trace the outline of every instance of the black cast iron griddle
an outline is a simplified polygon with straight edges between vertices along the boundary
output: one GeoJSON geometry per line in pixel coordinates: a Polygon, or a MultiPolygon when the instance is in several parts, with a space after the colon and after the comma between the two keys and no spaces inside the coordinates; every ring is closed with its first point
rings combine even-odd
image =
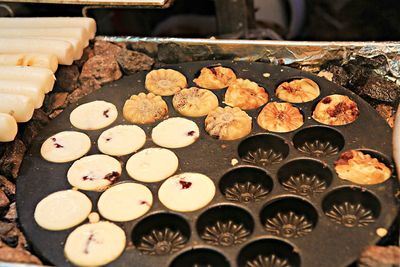
{"type": "MultiPolygon", "coordinates": [[[[274,95],[274,90],[281,82],[302,77],[310,78],[319,84],[322,94],[314,101],[297,105],[304,115],[305,123],[301,128],[290,133],[278,134],[265,131],[256,124],[256,117],[262,107],[248,112],[253,118],[253,130],[249,136],[235,141],[218,141],[204,131],[204,117],[192,119],[202,129],[199,140],[187,148],[173,149],[180,161],[178,172],[200,172],[210,177],[215,183],[217,190],[213,201],[203,209],[185,214],[167,210],[158,200],[157,192],[162,182],[146,184],[153,193],[154,203],[150,211],[143,217],[126,223],[116,223],[126,231],[127,246],[123,254],[109,265],[150,267],[163,266],[244,266],[263,254],[265,261],[252,266],[273,266],[267,262],[279,258],[287,262],[275,262],[275,266],[346,266],[355,260],[364,246],[377,243],[380,239],[376,232],[378,228],[389,229],[397,213],[397,207],[394,192],[398,185],[396,176],[381,184],[369,186],[359,186],[337,178],[333,164],[341,152],[351,149],[360,149],[377,157],[393,170],[391,150],[391,130],[386,123],[368,104],[355,94],[320,77],[293,69],[260,63],[221,61],[206,61],[164,66],[182,72],[187,78],[190,87],[196,85],[191,81],[198,75],[201,68],[217,64],[232,68],[239,77],[255,81],[267,90],[271,101],[279,101],[274,95]],[[324,97],[333,93],[347,95],[358,104],[361,116],[353,123],[345,126],[333,127],[320,124],[311,118],[313,107],[324,97]],[[151,234],[152,230],[165,231],[180,231],[180,239],[152,243],[148,251],[155,255],[144,255],[140,249],[143,236],[151,234]],[[227,231],[221,230],[228,221],[243,228],[240,232],[231,224],[227,231]],[[206,229],[211,230],[211,236],[207,242],[201,237],[206,229]],[[232,159],[236,159],[240,162],[232,167],[232,159]],[[267,232],[265,225],[268,220],[270,224],[267,232]],[[297,216],[286,217],[291,212],[297,216]]],[[[64,241],[73,229],[55,232],[44,230],[37,225],[33,217],[34,209],[38,202],[52,192],[71,188],[66,179],[66,173],[72,163],[58,164],[45,161],[40,154],[41,144],[50,136],[61,131],[74,130],[69,121],[70,112],[78,105],[95,100],[105,100],[115,104],[119,112],[118,118],[110,127],[125,123],[122,114],[123,103],[133,94],[145,91],[144,84],[146,72],[141,72],[109,84],[67,108],[44,129],[34,141],[24,160],[17,183],[17,207],[21,225],[35,252],[54,265],[61,266],[70,266],[63,253],[64,241]]],[[[83,131],[91,137],[93,144],[89,154],[99,153],[95,142],[103,130],[83,131]]],[[[142,126],[148,137],[144,148],[155,146],[150,138],[153,125],[142,126]]],[[[97,211],[96,204],[101,193],[85,192],[93,202],[93,211],[97,211]]],[[[179,116],[171,104],[172,97],[164,97],[168,104],[170,117],[179,116]]],[[[223,97],[225,90],[213,90],[223,107],[223,97]]],[[[132,181],[124,169],[120,181],[132,181]]],[[[119,158],[124,166],[130,155],[119,158]]]]}

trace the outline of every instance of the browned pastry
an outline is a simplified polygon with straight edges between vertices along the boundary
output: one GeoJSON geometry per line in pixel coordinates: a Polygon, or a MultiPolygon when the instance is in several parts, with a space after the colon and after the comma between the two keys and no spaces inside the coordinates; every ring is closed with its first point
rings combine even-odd
{"type": "Polygon", "coordinates": [[[212,136],[214,136],[221,140],[233,140],[241,138],[247,135],[251,132],[252,126],[252,121],[251,117],[247,115],[247,113],[236,107],[234,108],[229,107],[221,108],[223,107],[218,107],[209,113],[205,120],[205,127],[207,132],[212,136]]]}
{"type": "Polygon", "coordinates": [[[321,100],[317,105],[313,113],[312,117],[317,121],[324,124],[337,126],[341,125],[345,125],[353,122],[357,119],[359,115],[359,111],[356,103],[346,96],[334,94],[326,97],[321,100]]]}
{"type": "Polygon", "coordinates": [[[143,93],[139,93],[138,95],[132,95],[125,103],[123,109],[123,115],[125,119],[132,123],[141,124],[145,124],[152,123],[167,117],[168,115],[168,107],[165,101],[159,96],[157,96],[152,93],[147,94],[143,93]]]}
{"type": "Polygon", "coordinates": [[[169,69],[156,69],[158,70],[153,70],[146,75],[145,86],[147,90],[157,95],[166,96],[174,95],[176,93],[187,86],[187,81],[185,76],[179,72],[175,70],[169,69]]]}
{"type": "Polygon", "coordinates": [[[317,83],[309,79],[305,78],[303,79],[299,79],[293,80],[289,82],[285,82],[279,85],[275,93],[277,97],[284,101],[292,103],[302,103],[311,101],[318,97],[320,93],[320,89],[317,83]]]}
{"type": "Polygon", "coordinates": [[[212,67],[208,68],[206,67],[202,68],[199,77],[193,80],[193,81],[197,86],[208,89],[222,89],[227,87],[233,82],[236,80],[236,76],[234,72],[229,68],[218,66],[216,67],[212,67]]]}
{"type": "Polygon", "coordinates": [[[350,150],[341,154],[340,158],[335,163],[335,169],[340,179],[348,180],[354,183],[364,185],[371,185],[381,183],[385,181],[390,178],[391,174],[391,170],[383,163],[372,157],[368,154],[364,154],[363,152],[355,150],[350,150]]]}
{"type": "Polygon", "coordinates": [[[258,86],[258,84],[247,79],[238,79],[229,86],[225,94],[225,104],[234,107],[238,107],[244,110],[254,109],[259,107],[268,102],[268,94],[263,87],[258,86]]]}
{"type": "Polygon", "coordinates": [[[215,94],[208,90],[204,89],[200,89],[196,87],[190,87],[192,88],[182,90],[175,94],[173,98],[173,105],[176,110],[181,114],[185,116],[192,117],[199,117],[207,115],[210,111],[218,107],[219,102],[215,94]]]}
{"type": "Polygon", "coordinates": [[[300,113],[299,109],[295,107],[289,103],[285,103],[271,102],[266,105],[259,114],[257,119],[257,123],[264,129],[274,132],[287,132],[292,131],[299,128],[303,125],[304,121],[303,115],[300,113]]]}

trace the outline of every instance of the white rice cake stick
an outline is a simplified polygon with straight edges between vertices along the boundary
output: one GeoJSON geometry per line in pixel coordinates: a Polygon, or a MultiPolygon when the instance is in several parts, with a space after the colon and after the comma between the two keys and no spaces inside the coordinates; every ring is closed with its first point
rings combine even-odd
{"type": "Polygon", "coordinates": [[[50,70],[54,73],[58,67],[58,61],[57,57],[53,54],[39,53],[17,53],[15,54],[0,54],[0,66],[19,66],[36,67],[45,68],[50,70]]]}
{"type": "Polygon", "coordinates": [[[84,28],[80,27],[58,28],[0,28],[0,37],[68,37],[77,39],[81,41],[85,48],[89,43],[89,35],[88,31],[84,28]]]}
{"type": "Polygon", "coordinates": [[[82,41],[79,39],[71,37],[27,37],[25,38],[34,39],[53,40],[65,41],[71,43],[71,44],[73,48],[73,60],[77,60],[81,58],[83,53],[84,46],[82,41]]]}
{"type": "Polygon", "coordinates": [[[6,113],[14,117],[17,122],[27,122],[32,118],[34,110],[34,105],[31,98],[23,95],[7,94],[0,93],[0,113],[6,113]]]}
{"type": "Polygon", "coordinates": [[[72,44],[66,41],[56,40],[35,39],[29,38],[0,38],[0,54],[26,53],[44,53],[53,54],[57,57],[59,64],[67,65],[71,65],[73,62],[74,54],[74,50],[72,44]]]}
{"type": "Polygon", "coordinates": [[[9,80],[0,80],[0,93],[14,94],[18,95],[22,95],[26,96],[30,98],[34,104],[35,109],[36,108],[40,108],[42,106],[44,99],[45,95],[42,88],[29,81],[21,81],[15,80],[17,81],[9,80]]]}
{"type": "Polygon", "coordinates": [[[34,67],[9,66],[0,66],[0,80],[14,80],[27,81],[31,82],[35,84],[39,87],[42,88],[44,93],[50,92],[53,88],[55,80],[54,74],[49,69],[34,67]]]}
{"type": "Polygon", "coordinates": [[[16,120],[11,115],[4,113],[0,113],[0,142],[9,142],[14,140],[18,130],[18,128],[16,120]]]}
{"type": "Polygon", "coordinates": [[[87,31],[91,40],[94,38],[96,31],[96,24],[95,20],[91,18],[81,17],[32,17],[30,18],[0,18],[0,28],[52,28],[75,27],[81,27],[87,30],[87,31]]]}

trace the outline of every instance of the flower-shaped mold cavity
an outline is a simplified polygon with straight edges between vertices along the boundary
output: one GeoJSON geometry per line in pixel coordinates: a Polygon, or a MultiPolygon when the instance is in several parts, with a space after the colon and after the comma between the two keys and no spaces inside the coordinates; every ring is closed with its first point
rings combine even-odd
{"type": "Polygon", "coordinates": [[[178,251],[182,249],[190,238],[190,227],[183,217],[169,213],[160,213],[158,214],[154,214],[147,217],[138,223],[132,231],[132,241],[136,248],[144,254],[151,255],[167,255],[178,251]]]}
{"type": "Polygon", "coordinates": [[[238,153],[240,157],[244,162],[263,167],[279,163],[287,157],[289,153],[289,147],[285,140],[277,136],[270,134],[261,134],[252,136],[242,141],[239,145],[238,149],[238,153]]]}
{"type": "Polygon", "coordinates": [[[245,242],[252,233],[254,226],[253,220],[250,214],[246,211],[244,209],[229,205],[221,205],[212,208],[203,213],[198,219],[196,227],[201,238],[207,243],[218,246],[231,246],[245,242]]]}
{"type": "Polygon", "coordinates": [[[374,222],[379,216],[381,208],[378,199],[373,194],[359,187],[342,187],[344,188],[337,189],[328,194],[323,201],[322,206],[325,215],[332,221],[343,226],[351,228],[354,227],[365,227],[374,222]]]}
{"type": "Polygon", "coordinates": [[[264,226],[266,231],[270,234],[287,238],[296,238],[304,236],[311,233],[317,222],[318,218],[317,212],[311,204],[304,200],[294,197],[289,197],[274,201],[263,208],[260,214],[261,222],[264,226]]]}
{"type": "Polygon", "coordinates": [[[272,190],[273,186],[272,178],[262,169],[257,167],[240,167],[233,169],[223,175],[219,183],[219,189],[226,199],[230,201],[243,203],[256,202],[263,200],[268,194],[272,190]]]}
{"type": "Polygon", "coordinates": [[[326,157],[338,154],[338,153],[344,146],[345,141],[342,135],[337,131],[331,128],[327,127],[322,127],[319,126],[315,127],[311,127],[301,130],[294,135],[293,141],[295,148],[302,153],[314,157],[326,157]]]}
{"type": "Polygon", "coordinates": [[[247,245],[240,251],[237,262],[239,267],[300,267],[300,258],[299,254],[295,252],[295,250],[293,246],[283,241],[276,239],[261,239],[247,245]]]}
{"type": "Polygon", "coordinates": [[[197,248],[185,252],[181,254],[173,260],[169,267],[209,267],[213,266],[218,267],[229,267],[230,265],[225,256],[218,252],[214,250],[206,248],[197,248]]]}
{"type": "Polygon", "coordinates": [[[285,190],[303,196],[308,197],[312,197],[320,193],[324,192],[331,183],[332,179],[332,174],[329,168],[325,165],[318,161],[309,159],[297,159],[299,160],[294,160],[287,163],[280,168],[278,172],[278,177],[279,181],[285,190]]]}

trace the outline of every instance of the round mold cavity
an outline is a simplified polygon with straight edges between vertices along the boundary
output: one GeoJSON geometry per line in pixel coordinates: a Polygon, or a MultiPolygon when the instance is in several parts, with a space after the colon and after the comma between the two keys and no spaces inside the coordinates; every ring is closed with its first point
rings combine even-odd
{"type": "Polygon", "coordinates": [[[213,266],[224,267],[230,267],[229,263],[225,256],[218,252],[214,250],[206,248],[196,248],[198,249],[193,249],[185,252],[181,254],[174,259],[170,265],[170,267],[186,267],[190,266],[203,267],[213,266]]]}
{"type": "Polygon", "coordinates": [[[381,209],[379,201],[373,194],[360,187],[342,187],[331,192],[323,199],[322,208],[326,216],[335,223],[349,228],[360,227],[365,227],[372,223],[374,223],[379,216],[381,209]]]}
{"type": "Polygon", "coordinates": [[[280,240],[270,238],[272,239],[261,239],[251,243],[244,247],[240,252],[237,261],[239,267],[272,267],[270,266],[279,267],[299,267],[301,262],[299,254],[295,252],[294,247],[288,243],[280,240]]]}
{"type": "Polygon", "coordinates": [[[244,140],[239,144],[238,151],[239,156],[244,162],[262,167],[265,167],[270,165],[279,163],[287,157],[289,153],[289,147],[286,141],[282,138],[275,135],[269,134],[258,134],[250,137],[244,140]]]}
{"type": "Polygon", "coordinates": [[[316,127],[311,127],[303,129],[296,133],[293,139],[294,146],[297,150],[306,155],[319,158],[322,157],[326,157],[338,154],[343,148],[345,143],[344,137],[337,131],[331,128],[327,127],[318,126],[316,127]]]}
{"type": "Polygon", "coordinates": [[[254,222],[251,215],[243,209],[230,205],[220,205],[212,208],[203,213],[199,218],[197,222],[196,227],[200,237],[208,244],[227,247],[240,244],[246,241],[253,231],[254,227],[254,222]]]}
{"type": "Polygon", "coordinates": [[[189,225],[183,217],[169,213],[157,213],[149,216],[140,221],[134,228],[131,235],[132,241],[136,248],[144,254],[151,255],[165,255],[174,253],[182,249],[188,241],[190,237],[191,230],[189,225]]]}
{"type": "Polygon", "coordinates": [[[263,208],[260,214],[261,223],[264,225],[264,229],[270,234],[287,238],[298,238],[310,234],[316,225],[318,220],[318,213],[312,205],[306,201],[295,197],[287,197],[271,202],[263,208]]]}
{"type": "Polygon", "coordinates": [[[267,174],[265,170],[257,167],[238,167],[224,174],[219,182],[219,188],[221,192],[227,200],[235,202],[244,203],[257,202],[263,200],[271,191],[273,187],[273,182],[271,177],[267,174]]]}
{"type": "Polygon", "coordinates": [[[318,194],[324,192],[330,185],[332,181],[332,174],[329,168],[325,165],[318,161],[310,159],[297,159],[299,160],[294,160],[287,163],[280,168],[278,172],[278,177],[279,181],[285,190],[302,196],[309,197],[313,197],[318,194]]]}

